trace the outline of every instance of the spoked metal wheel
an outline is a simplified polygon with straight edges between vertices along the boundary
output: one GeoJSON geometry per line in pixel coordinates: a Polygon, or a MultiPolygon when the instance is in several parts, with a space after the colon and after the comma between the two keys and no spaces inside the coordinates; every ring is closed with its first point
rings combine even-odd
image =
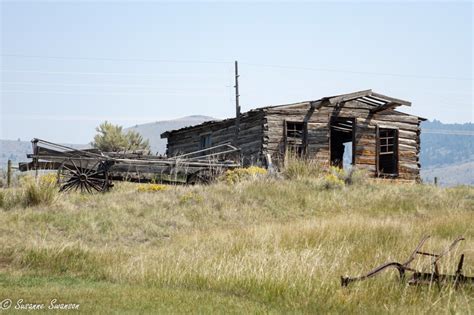
{"type": "Polygon", "coordinates": [[[69,158],[63,162],[58,171],[58,181],[60,188],[60,192],[73,191],[79,191],[83,193],[89,193],[106,192],[111,186],[108,171],[108,165],[106,161],[94,160],[85,160],[78,158],[69,158]]]}

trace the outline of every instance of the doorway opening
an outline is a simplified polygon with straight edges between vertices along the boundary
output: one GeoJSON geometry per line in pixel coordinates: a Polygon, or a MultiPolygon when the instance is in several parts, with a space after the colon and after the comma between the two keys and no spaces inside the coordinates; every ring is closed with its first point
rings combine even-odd
{"type": "Polygon", "coordinates": [[[354,164],[354,137],[355,133],[354,130],[355,122],[354,118],[345,118],[339,117],[331,120],[330,131],[330,152],[331,166],[348,169],[354,164]]]}

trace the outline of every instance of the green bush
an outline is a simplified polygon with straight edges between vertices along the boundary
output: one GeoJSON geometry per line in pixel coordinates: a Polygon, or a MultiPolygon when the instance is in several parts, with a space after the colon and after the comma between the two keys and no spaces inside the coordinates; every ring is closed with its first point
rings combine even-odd
{"type": "Polygon", "coordinates": [[[332,173],[330,173],[324,176],[323,184],[323,187],[326,189],[333,189],[340,188],[344,187],[345,184],[343,180],[341,179],[336,175],[332,173]]]}
{"type": "Polygon", "coordinates": [[[114,152],[134,150],[144,150],[149,151],[150,149],[149,141],[144,139],[138,132],[131,130],[125,132],[122,126],[112,124],[106,121],[99,125],[95,130],[99,133],[94,137],[94,141],[91,143],[93,147],[103,151],[110,152],[114,152]]]}
{"type": "Polygon", "coordinates": [[[266,169],[260,167],[254,166],[249,166],[251,167],[243,168],[238,168],[230,170],[227,170],[224,174],[223,178],[226,182],[230,184],[234,184],[239,182],[243,180],[252,179],[262,176],[266,175],[268,173],[266,169]]]}

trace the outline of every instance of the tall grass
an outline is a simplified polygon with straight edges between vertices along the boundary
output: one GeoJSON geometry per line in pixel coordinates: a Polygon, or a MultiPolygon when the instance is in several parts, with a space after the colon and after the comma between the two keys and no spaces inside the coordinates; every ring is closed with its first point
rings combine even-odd
{"type": "Polygon", "coordinates": [[[58,187],[57,187],[54,175],[43,175],[37,180],[31,177],[24,177],[21,182],[21,186],[7,189],[0,189],[0,208],[7,209],[18,207],[32,207],[42,205],[48,206],[54,202],[57,196],[58,187]]]}
{"type": "Polygon", "coordinates": [[[289,179],[298,179],[310,177],[317,177],[321,176],[324,172],[324,168],[318,161],[310,159],[304,159],[298,158],[291,154],[287,154],[285,157],[285,164],[282,172],[285,177],[289,179]]]}
{"type": "MultiPolygon", "coordinates": [[[[239,181],[232,185],[222,181],[212,185],[174,186],[152,193],[138,191],[135,184],[118,183],[110,193],[100,195],[62,194],[56,203],[0,212],[2,225],[0,241],[0,295],[12,298],[26,296],[35,301],[52,297],[69,298],[82,302],[86,312],[99,309],[110,312],[115,310],[151,312],[158,310],[170,313],[189,311],[217,312],[336,313],[387,313],[400,314],[457,313],[462,314],[472,312],[474,289],[468,286],[455,290],[452,286],[434,287],[411,287],[399,282],[395,273],[390,272],[365,282],[351,284],[348,288],[340,288],[340,275],[358,275],[386,261],[406,259],[423,235],[433,235],[424,251],[440,251],[460,234],[468,240],[441,264],[441,272],[453,272],[460,252],[466,253],[464,274],[474,275],[473,229],[474,187],[441,188],[425,185],[394,185],[372,182],[329,188],[319,184],[328,173],[313,178],[294,167],[291,179],[281,180],[270,177],[239,181]],[[117,296],[134,296],[135,301],[113,298],[117,296]],[[97,301],[108,300],[107,308],[97,301]]],[[[420,259],[414,263],[419,269],[429,270],[429,262],[420,259]]]]}
{"type": "Polygon", "coordinates": [[[297,158],[293,155],[287,154],[282,172],[285,178],[292,180],[304,180],[309,182],[316,186],[327,189],[341,188],[347,185],[363,185],[367,183],[369,179],[367,172],[365,170],[354,167],[350,170],[346,170],[335,167],[328,167],[315,160],[297,158]]]}

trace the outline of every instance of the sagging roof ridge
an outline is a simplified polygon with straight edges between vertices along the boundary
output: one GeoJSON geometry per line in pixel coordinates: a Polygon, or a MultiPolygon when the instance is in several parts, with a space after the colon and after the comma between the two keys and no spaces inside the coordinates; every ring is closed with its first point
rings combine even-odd
{"type": "MultiPolygon", "coordinates": [[[[399,106],[400,105],[411,106],[411,102],[387,96],[374,92],[370,89],[364,90],[350,93],[328,96],[315,100],[302,101],[293,103],[273,105],[255,108],[240,114],[242,118],[252,113],[280,107],[288,107],[309,104],[313,106],[320,104],[325,101],[329,101],[330,104],[335,104],[354,100],[363,99],[367,97],[374,97],[375,102],[385,100],[386,104],[393,103],[399,106]]],[[[162,138],[167,138],[170,133],[197,128],[218,123],[223,123],[235,120],[235,117],[218,120],[210,120],[199,124],[163,132],[160,136],[162,138]]],[[[408,115],[417,117],[421,120],[427,120],[425,118],[397,111],[392,109],[396,113],[408,115]]],[[[383,106],[382,104],[374,103],[378,105],[383,106]]],[[[371,102],[370,98],[367,102],[371,102]]]]}

